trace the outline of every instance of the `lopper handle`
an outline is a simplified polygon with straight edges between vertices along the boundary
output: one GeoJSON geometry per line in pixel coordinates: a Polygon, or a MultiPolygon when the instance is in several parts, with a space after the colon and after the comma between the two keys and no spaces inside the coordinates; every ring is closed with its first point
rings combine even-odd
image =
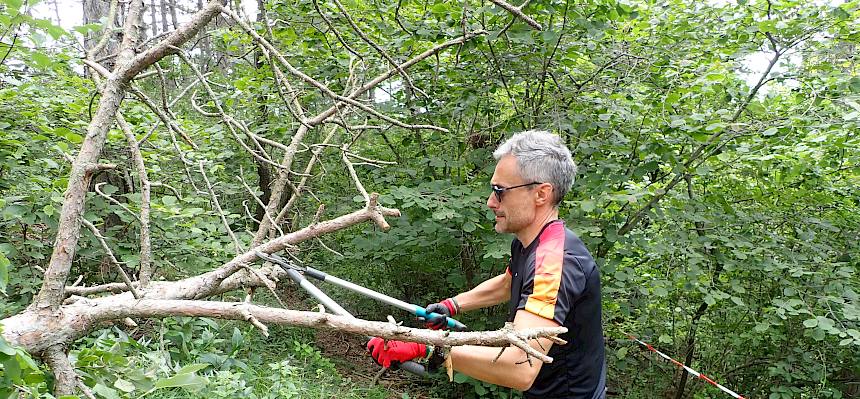
{"type": "MultiPolygon", "coordinates": [[[[446,317],[443,315],[432,312],[427,312],[425,308],[416,305],[415,314],[416,316],[424,318],[428,320],[437,317],[446,317]]],[[[467,326],[451,317],[447,317],[447,324],[448,328],[454,331],[467,331],[467,326]]]]}

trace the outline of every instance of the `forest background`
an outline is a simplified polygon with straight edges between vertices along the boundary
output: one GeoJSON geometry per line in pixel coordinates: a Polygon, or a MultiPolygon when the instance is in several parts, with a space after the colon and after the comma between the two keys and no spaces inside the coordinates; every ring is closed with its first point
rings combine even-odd
{"type": "MultiPolygon", "coordinates": [[[[165,293],[165,299],[214,299],[314,311],[316,302],[272,270],[251,265],[250,248],[285,249],[305,264],[417,304],[436,302],[504,271],[511,237],[494,233],[486,202],[495,146],[514,132],[537,127],[563,136],[580,168],[574,187],[561,206],[561,219],[584,240],[601,266],[610,391],[623,398],[717,398],[726,394],[683,372],[627,339],[633,334],[748,398],[860,398],[860,147],[859,2],[536,0],[512,6],[501,1],[296,0],[245,5],[162,0],[157,2],[87,0],[73,7],[84,17],[83,25],[63,29],[68,4],[0,0],[0,323],[6,328],[30,313],[49,319],[102,296],[122,307],[130,284],[149,298],[169,283],[231,266],[241,282],[217,292],[196,286],[196,297],[165,293]],[[357,209],[362,219],[318,235],[312,229],[357,209]],[[186,27],[208,11],[201,26],[186,27]],[[139,71],[122,68],[143,60],[139,71]]],[[[129,309],[81,328],[56,347],[20,340],[7,330],[0,337],[0,397],[91,396],[109,398],[170,397],[516,397],[520,394],[456,375],[454,384],[389,372],[372,386],[374,369],[357,334],[272,325],[263,338],[258,314],[230,317],[198,311],[185,318],[168,309],[129,309]]],[[[333,298],[361,319],[384,320],[387,314],[416,327],[410,316],[351,293],[328,289],[333,298]]],[[[502,308],[462,315],[473,330],[497,330],[503,323],[502,308]]]]}

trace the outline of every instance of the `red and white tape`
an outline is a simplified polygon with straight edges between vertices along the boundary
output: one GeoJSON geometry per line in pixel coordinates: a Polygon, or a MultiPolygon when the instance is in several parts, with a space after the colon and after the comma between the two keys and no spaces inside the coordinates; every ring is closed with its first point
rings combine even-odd
{"type": "Polygon", "coordinates": [[[679,367],[684,369],[687,372],[695,377],[706,381],[736,399],[746,399],[746,398],[720,384],[703,374],[694,370],[680,362],[659,351],[649,344],[641,341],[631,334],[625,333],[630,339],[638,343],[679,367]]]}

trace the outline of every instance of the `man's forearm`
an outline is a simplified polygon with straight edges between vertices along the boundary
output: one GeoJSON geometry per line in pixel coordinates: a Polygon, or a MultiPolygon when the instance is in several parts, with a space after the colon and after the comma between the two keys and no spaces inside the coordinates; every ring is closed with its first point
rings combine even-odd
{"type": "Polygon", "coordinates": [[[504,274],[488,279],[471,290],[458,295],[454,298],[459,306],[461,311],[466,311],[473,310],[495,305],[503,302],[509,299],[510,295],[510,276],[505,273],[504,274]]]}

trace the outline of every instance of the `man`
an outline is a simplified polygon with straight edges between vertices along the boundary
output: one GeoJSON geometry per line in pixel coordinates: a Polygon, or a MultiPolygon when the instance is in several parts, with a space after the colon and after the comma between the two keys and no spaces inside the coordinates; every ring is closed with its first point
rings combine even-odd
{"type": "MultiPolygon", "coordinates": [[[[553,363],[544,364],[537,360],[528,362],[524,351],[512,346],[506,349],[498,360],[494,362],[501,349],[493,347],[465,346],[451,348],[446,366],[479,380],[524,391],[526,398],[573,398],[596,399],[605,397],[605,364],[601,317],[601,304],[599,272],[593,259],[579,238],[558,219],[558,205],[571,187],[577,170],[570,153],[558,137],[546,132],[527,131],[515,135],[497,148],[493,155],[497,162],[491,181],[492,193],[488,196],[487,205],[495,214],[495,230],[500,233],[512,233],[511,260],[506,272],[482,283],[471,290],[427,307],[431,311],[450,317],[459,313],[509,301],[509,319],[517,329],[565,326],[569,331],[561,336],[568,344],[556,345],[546,339],[530,342],[531,346],[553,358],[553,363]]],[[[384,365],[430,356],[433,349],[421,344],[393,341],[385,342],[375,337],[367,346],[374,359],[384,365]]],[[[431,328],[443,327],[446,317],[428,321],[431,328]]]]}

